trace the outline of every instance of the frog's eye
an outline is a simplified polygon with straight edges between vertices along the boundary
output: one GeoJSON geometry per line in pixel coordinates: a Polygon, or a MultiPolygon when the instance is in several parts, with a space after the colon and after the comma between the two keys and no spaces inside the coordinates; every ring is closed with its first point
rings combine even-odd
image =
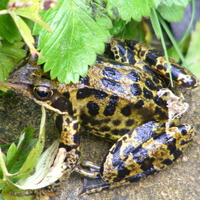
{"type": "Polygon", "coordinates": [[[50,98],[48,97],[51,97],[53,93],[51,89],[47,87],[43,86],[37,86],[35,87],[34,87],[33,91],[36,98],[42,100],[46,100],[50,98]]]}

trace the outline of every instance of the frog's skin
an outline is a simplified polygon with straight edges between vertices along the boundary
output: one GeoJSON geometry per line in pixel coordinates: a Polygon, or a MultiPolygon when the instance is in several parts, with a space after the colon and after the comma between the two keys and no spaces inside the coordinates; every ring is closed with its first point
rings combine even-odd
{"type": "MultiPolygon", "coordinates": [[[[33,100],[37,103],[57,113],[55,121],[58,128],[61,134],[60,144],[60,148],[65,148],[68,153],[65,160],[68,165],[66,171],[69,173],[75,171],[94,178],[100,177],[105,181],[100,184],[85,187],[84,193],[95,192],[133,182],[152,174],[165,168],[180,156],[192,139],[194,135],[194,129],[189,125],[174,125],[173,122],[169,129],[165,129],[165,123],[168,119],[168,112],[166,95],[159,97],[157,93],[160,89],[168,88],[169,84],[169,75],[165,58],[162,53],[149,46],[129,40],[123,40],[113,39],[106,49],[106,56],[99,56],[95,64],[89,68],[88,76],[80,79],[78,83],[63,84],[49,78],[49,73],[44,73],[41,66],[36,65],[35,62],[27,58],[23,60],[14,69],[9,77],[9,82],[19,86],[14,88],[16,91],[33,100]],[[98,172],[90,173],[91,175],[82,169],[79,163],[80,150],[79,149],[79,136],[83,129],[115,143],[105,157],[98,172]]],[[[172,76],[175,83],[187,89],[192,89],[198,86],[195,76],[179,65],[170,59],[172,76]]]]}

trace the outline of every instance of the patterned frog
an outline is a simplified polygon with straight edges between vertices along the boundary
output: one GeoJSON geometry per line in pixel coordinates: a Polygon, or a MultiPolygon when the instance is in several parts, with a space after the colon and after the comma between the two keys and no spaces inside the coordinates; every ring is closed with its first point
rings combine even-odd
{"type": "MultiPolygon", "coordinates": [[[[130,183],[164,169],[180,156],[192,140],[194,135],[194,130],[190,125],[184,124],[179,125],[176,120],[171,122],[169,127],[165,128],[169,117],[169,109],[167,95],[159,95],[158,92],[162,90],[173,90],[169,86],[169,72],[166,60],[162,52],[158,51],[147,45],[130,40],[112,39],[111,43],[107,45],[105,54],[98,56],[96,63],[90,67],[86,77],[81,77],[79,82],[67,84],[59,83],[56,79],[51,80],[48,72],[44,72],[42,65],[37,65],[35,60],[31,58],[25,58],[14,68],[9,77],[9,81],[15,91],[33,100],[40,105],[55,112],[56,114],[55,123],[61,135],[59,148],[66,148],[67,154],[65,161],[66,163],[66,173],[70,174],[73,170],[87,177],[98,178],[102,179],[101,183],[94,185],[90,185],[84,188],[83,193],[88,193],[95,192],[130,183]],[[83,169],[79,160],[80,155],[79,142],[79,138],[84,129],[96,135],[114,143],[103,160],[100,167],[90,164],[88,162],[84,163],[98,171],[89,173],[83,169]]],[[[177,84],[187,89],[192,89],[198,87],[198,82],[195,76],[171,59],[170,58],[172,80],[177,84]]]]}

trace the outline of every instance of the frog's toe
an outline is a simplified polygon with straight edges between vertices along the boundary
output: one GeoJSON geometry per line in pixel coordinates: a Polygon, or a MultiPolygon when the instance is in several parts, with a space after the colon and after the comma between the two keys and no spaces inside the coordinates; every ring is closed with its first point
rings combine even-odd
{"type": "Polygon", "coordinates": [[[100,178],[94,179],[84,178],[84,187],[80,194],[80,196],[82,196],[86,194],[89,194],[99,192],[104,190],[108,190],[109,189],[111,185],[106,183],[105,183],[103,179],[99,177],[100,178]]]}

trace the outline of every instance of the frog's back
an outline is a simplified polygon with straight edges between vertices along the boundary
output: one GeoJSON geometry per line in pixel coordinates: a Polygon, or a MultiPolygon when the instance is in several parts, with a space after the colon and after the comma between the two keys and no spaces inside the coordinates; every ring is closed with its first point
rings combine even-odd
{"type": "Polygon", "coordinates": [[[122,64],[118,62],[102,59],[99,60],[94,66],[90,67],[89,72],[87,77],[81,79],[81,84],[84,84],[84,87],[79,88],[76,93],[76,97],[77,105],[81,105],[81,115],[82,125],[90,129],[95,133],[110,140],[115,140],[129,131],[147,121],[154,120],[167,119],[167,114],[166,101],[162,98],[158,97],[157,92],[159,89],[167,87],[164,82],[157,74],[153,76],[147,72],[143,71],[139,65],[144,64],[142,61],[133,66],[131,65],[122,64]]]}

